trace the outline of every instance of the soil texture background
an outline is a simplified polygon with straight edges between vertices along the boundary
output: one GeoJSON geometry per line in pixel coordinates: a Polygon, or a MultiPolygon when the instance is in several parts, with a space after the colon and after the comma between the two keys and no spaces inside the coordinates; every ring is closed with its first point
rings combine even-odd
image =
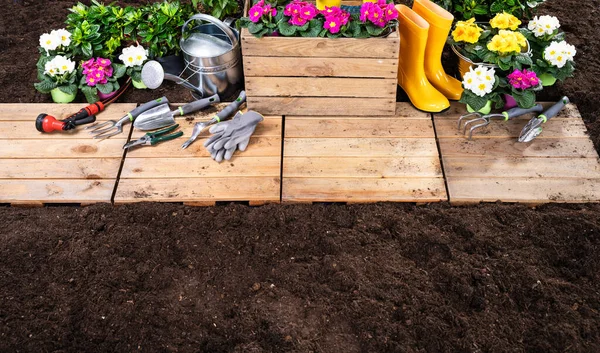
{"type": "MultiPolygon", "coordinates": [[[[232,204],[209,208],[190,208],[175,204],[147,204],[122,206],[50,207],[36,209],[0,208],[0,352],[344,352],[541,352],[600,352],[600,205],[548,205],[534,209],[512,204],[488,204],[471,207],[451,207],[445,204],[418,206],[407,204],[338,205],[271,205],[256,207],[232,204]]],[[[2,0],[3,12],[0,22],[0,102],[50,102],[49,97],[36,92],[33,86],[39,34],[61,27],[69,9],[77,1],[23,0],[2,0]]],[[[577,77],[545,91],[540,100],[555,100],[566,94],[580,109],[597,149],[600,145],[599,97],[600,87],[599,0],[548,0],[540,12],[558,15],[570,43],[577,45],[577,77]]],[[[143,102],[166,94],[171,101],[189,102],[189,92],[169,83],[157,91],[128,91],[120,101],[143,102]]]]}

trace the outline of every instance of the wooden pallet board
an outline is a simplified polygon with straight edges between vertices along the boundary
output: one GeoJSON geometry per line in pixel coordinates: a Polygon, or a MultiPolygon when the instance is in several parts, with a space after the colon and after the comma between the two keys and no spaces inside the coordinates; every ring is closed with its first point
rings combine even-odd
{"type": "Polygon", "coordinates": [[[282,202],[342,202],[365,203],[383,201],[406,202],[435,202],[447,199],[435,136],[430,115],[416,110],[406,103],[397,103],[395,117],[325,117],[287,116],[285,125],[282,188],[282,202]]]}
{"type": "MultiPolygon", "coordinates": [[[[600,202],[600,165],[597,152],[588,136],[585,125],[575,105],[570,104],[556,117],[544,124],[542,134],[530,143],[518,143],[517,138],[521,130],[534,115],[524,116],[508,122],[497,120],[493,121],[486,127],[476,130],[471,141],[467,140],[457,129],[457,122],[460,115],[464,113],[464,106],[455,102],[447,112],[440,114],[434,114],[434,122],[448,188],[449,199],[452,204],[465,204],[500,201],[533,204],[540,204],[552,202],[600,202]]],[[[547,107],[553,103],[543,103],[547,107]]]]}
{"type": "MultiPolygon", "coordinates": [[[[36,130],[34,125],[37,115],[44,112],[57,118],[62,119],[82,108],[86,104],[1,104],[0,109],[0,203],[35,206],[50,203],[73,203],[86,204],[102,202],[110,202],[123,154],[122,147],[128,136],[130,126],[126,126],[124,133],[102,141],[92,139],[92,135],[81,128],[66,132],[41,133],[36,130]]],[[[137,104],[113,103],[97,117],[99,122],[113,119],[117,120],[134,108],[137,104]]]]}
{"type": "MultiPolygon", "coordinates": [[[[133,149],[127,152],[114,200],[116,204],[150,201],[165,202],[182,202],[189,205],[209,206],[221,201],[247,201],[252,205],[268,203],[276,203],[280,201],[280,189],[282,116],[265,116],[265,120],[258,125],[246,151],[242,153],[238,151],[231,160],[218,163],[212,160],[202,144],[210,135],[206,129],[196,141],[185,150],[181,150],[181,146],[189,137],[196,122],[210,119],[214,111],[204,111],[195,114],[186,119],[177,119],[184,134],[181,138],[152,146],[133,149]]],[[[136,139],[145,133],[137,130],[132,133],[132,139],[136,139]]],[[[220,109],[226,106],[222,103],[220,109]]]]}

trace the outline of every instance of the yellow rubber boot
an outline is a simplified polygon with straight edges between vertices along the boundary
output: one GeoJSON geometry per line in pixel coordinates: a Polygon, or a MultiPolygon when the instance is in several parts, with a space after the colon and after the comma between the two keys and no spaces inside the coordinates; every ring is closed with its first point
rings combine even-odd
{"type": "Polygon", "coordinates": [[[429,25],[426,21],[405,5],[396,5],[399,14],[400,48],[400,52],[398,74],[398,83],[407,94],[411,102],[417,109],[428,112],[439,112],[447,109],[450,105],[448,99],[434,87],[430,83],[425,74],[424,61],[429,25]]]}
{"type": "Polygon", "coordinates": [[[452,25],[453,19],[453,15],[438,5],[428,0],[415,0],[412,9],[430,24],[427,43],[425,54],[425,72],[427,77],[431,84],[435,87],[450,100],[459,100],[462,94],[463,90],[461,82],[445,73],[441,63],[442,52],[452,25]]]}

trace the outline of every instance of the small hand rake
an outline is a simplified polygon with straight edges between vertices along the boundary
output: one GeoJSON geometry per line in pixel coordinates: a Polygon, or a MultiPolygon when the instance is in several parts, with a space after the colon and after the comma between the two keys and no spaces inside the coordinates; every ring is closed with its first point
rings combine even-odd
{"type": "Polygon", "coordinates": [[[543,108],[541,104],[537,104],[531,108],[527,109],[516,107],[508,110],[501,113],[482,115],[481,113],[472,113],[461,116],[458,121],[458,129],[461,130],[461,122],[466,118],[472,116],[477,116],[477,118],[472,119],[465,122],[463,130],[463,135],[466,134],[466,130],[470,126],[468,138],[471,141],[473,133],[476,129],[487,126],[491,121],[493,119],[501,119],[507,121],[520,116],[530,113],[539,113],[543,111],[543,108]],[[473,126],[470,125],[477,122],[481,122],[473,126]]]}

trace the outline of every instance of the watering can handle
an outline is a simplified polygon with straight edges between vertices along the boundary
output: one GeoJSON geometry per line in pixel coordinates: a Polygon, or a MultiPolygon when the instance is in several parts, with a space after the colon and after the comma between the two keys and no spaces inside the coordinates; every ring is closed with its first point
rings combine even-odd
{"type": "Polygon", "coordinates": [[[196,14],[186,21],[182,27],[182,35],[185,34],[187,27],[188,23],[194,20],[203,20],[211,23],[217,26],[223,33],[227,35],[231,42],[234,48],[237,43],[237,38],[233,32],[230,26],[226,24],[214,17],[209,15],[203,14],[196,14]]]}

